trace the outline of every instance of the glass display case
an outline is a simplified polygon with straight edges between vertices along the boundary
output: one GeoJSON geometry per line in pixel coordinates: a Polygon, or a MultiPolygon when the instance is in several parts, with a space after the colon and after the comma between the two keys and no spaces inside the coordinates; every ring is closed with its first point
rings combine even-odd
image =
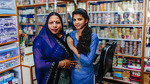
{"type": "Polygon", "coordinates": [[[16,7],[15,0],[1,0],[0,3],[0,12],[1,10],[0,14],[16,14],[16,7]]]}
{"type": "Polygon", "coordinates": [[[17,5],[19,6],[24,5],[28,5],[35,4],[35,0],[17,0],[17,5]]]}
{"type": "Polygon", "coordinates": [[[20,82],[21,77],[22,73],[21,75],[20,62],[20,58],[21,58],[19,50],[20,49],[19,42],[18,26],[17,17],[18,19],[17,13],[16,0],[1,0],[0,3],[0,76],[0,83],[2,84],[6,83],[21,84],[21,80],[20,82]]]}
{"type": "Polygon", "coordinates": [[[93,24],[137,24],[135,25],[139,24],[143,24],[143,0],[137,0],[139,1],[134,0],[130,0],[126,1],[126,0],[121,1],[117,0],[115,1],[105,1],[89,2],[88,5],[88,12],[91,19],[90,18],[90,23],[93,24]]]}
{"type": "Polygon", "coordinates": [[[18,40],[18,36],[17,21],[17,17],[15,16],[6,16],[4,17],[0,17],[0,43],[4,43],[13,41],[17,41],[18,40]]]}
{"type": "Polygon", "coordinates": [[[37,26],[36,24],[37,28],[37,35],[43,27],[43,25],[44,25],[48,15],[50,12],[54,11],[53,5],[49,5],[48,10],[46,10],[46,6],[40,6],[36,7],[36,19],[37,17],[36,22],[37,26]]]}
{"type": "Polygon", "coordinates": [[[33,43],[33,41],[35,37],[35,15],[34,8],[32,7],[28,8],[20,8],[18,9],[19,13],[18,11],[19,15],[18,13],[19,19],[19,27],[21,39],[20,38],[22,44],[24,40],[25,42],[25,46],[31,46],[33,43]]]}
{"type": "Polygon", "coordinates": [[[150,73],[149,74],[150,70],[150,0],[147,0],[147,4],[146,17],[146,25],[145,29],[146,27],[145,31],[146,29],[145,36],[145,48],[144,61],[144,73],[143,80],[144,78],[143,82],[144,84],[148,83],[146,84],[150,83],[150,77],[149,79],[150,73]]]}

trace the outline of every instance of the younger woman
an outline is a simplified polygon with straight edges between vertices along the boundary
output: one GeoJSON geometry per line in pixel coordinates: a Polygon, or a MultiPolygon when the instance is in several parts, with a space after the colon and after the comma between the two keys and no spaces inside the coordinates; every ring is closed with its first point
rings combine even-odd
{"type": "Polygon", "coordinates": [[[92,32],[90,27],[88,25],[89,20],[89,16],[87,14],[86,10],[80,8],[76,10],[72,13],[73,19],[73,23],[75,27],[76,30],[71,32],[70,35],[71,36],[67,38],[67,43],[69,47],[73,52],[73,61],[76,61],[77,63],[77,65],[71,71],[71,76],[72,84],[95,84],[95,78],[93,66],[92,62],[95,55],[95,54],[97,47],[98,43],[98,39],[97,35],[93,32],[92,32]]]}

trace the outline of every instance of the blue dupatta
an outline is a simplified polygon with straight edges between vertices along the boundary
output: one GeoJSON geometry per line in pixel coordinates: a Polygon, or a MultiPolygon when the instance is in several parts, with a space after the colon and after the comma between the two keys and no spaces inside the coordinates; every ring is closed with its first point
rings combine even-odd
{"type": "Polygon", "coordinates": [[[43,28],[41,30],[37,37],[35,39],[33,43],[33,54],[34,58],[35,66],[36,77],[38,84],[58,84],[59,77],[60,75],[61,69],[59,69],[57,68],[59,61],[63,60],[64,59],[69,58],[71,53],[70,52],[69,48],[65,42],[62,40],[65,38],[65,34],[63,34],[62,38],[59,38],[54,35],[49,31],[48,26],[46,23],[43,28]]]}

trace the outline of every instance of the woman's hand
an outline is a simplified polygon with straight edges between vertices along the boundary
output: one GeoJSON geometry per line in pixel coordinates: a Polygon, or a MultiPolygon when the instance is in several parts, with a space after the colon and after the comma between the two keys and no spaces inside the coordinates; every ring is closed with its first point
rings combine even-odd
{"type": "Polygon", "coordinates": [[[74,46],[74,44],[72,39],[69,35],[67,38],[67,43],[70,49],[72,50],[74,46]]]}
{"type": "Polygon", "coordinates": [[[61,61],[60,61],[57,68],[65,68],[70,69],[72,67],[76,67],[74,66],[78,64],[74,61],[68,60],[69,59],[65,59],[61,61]]]}
{"type": "Polygon", "coordinates": [[[71,69],[69,68],[74,67],[76,67],[74,66],[78,64],[74,61],[68,60],[69,59],[65,59],[62,61],[66,62],[66,66],[63,66],[63,68],[71,69]]]}
{"type": "Polygon", "coordinates": [[[69,35],[67,38],[67,43],[69,47],[75,54],[79,59],[79,57],[80,55],[77,49],[76,48],[75,46],[74,48],[74,44],[72,39],[69,35]]]}

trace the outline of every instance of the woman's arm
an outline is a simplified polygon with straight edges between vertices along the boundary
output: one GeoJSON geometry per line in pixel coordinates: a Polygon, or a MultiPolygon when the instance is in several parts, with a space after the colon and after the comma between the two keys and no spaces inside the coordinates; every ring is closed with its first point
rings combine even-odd
{"type": "Polygon", "coordinates": [[[54,62],[56,63],[52,62],[52,61],[50,62],[44,54],[42,48],[41,42],[36,41],[36,43],[34,40],[33,47],[33,53],[35,65],[38,70],[45,70],[43,69],[47,70],[45,69],[50,69],[50,68],[52,64],[52,63],[54,64],[58,64],[58,62],[54,62]]]}
{"type": "Polygon", "coordinates": [[[38,41],[39,42],[34,42],[33,49],[34,60],[36,68],[40,70],[43,69],[49,69],[51,67],[52,63],[56,64],[56,67],[59,68],[70,68],[70,64],[75,64],[75,62],[67,59],[65,59],[61,61],[53,61],[53,62],[48,60],[46,57],[45,55],[44,57],[44,54],[42,50],[42,47],[40,46],[42,46],[40,42],[38,41]]]}
{"type": "Polygon", "coordinates": [[[74,46],[74,44],[72,39],[69,35],[67,38],[67,43],[69,47],[75,54],[79,59],[80,53],[79,55],[78,51],[74,46]]]}
{"type": "Polygon", "coordinates": [[[80,61],[86,64],[91,64],[95,55],[96,50],[97,48],[98,42],[98,38],[96,34],[94,33],[92,36],[90,47],[90,51],[87,55],[87,56],[81,53],[79,54],[77,49],[74,47],[72,38],[70,37],[67,38],[67,43],[70,48],[79,59],[80,61]]]}

